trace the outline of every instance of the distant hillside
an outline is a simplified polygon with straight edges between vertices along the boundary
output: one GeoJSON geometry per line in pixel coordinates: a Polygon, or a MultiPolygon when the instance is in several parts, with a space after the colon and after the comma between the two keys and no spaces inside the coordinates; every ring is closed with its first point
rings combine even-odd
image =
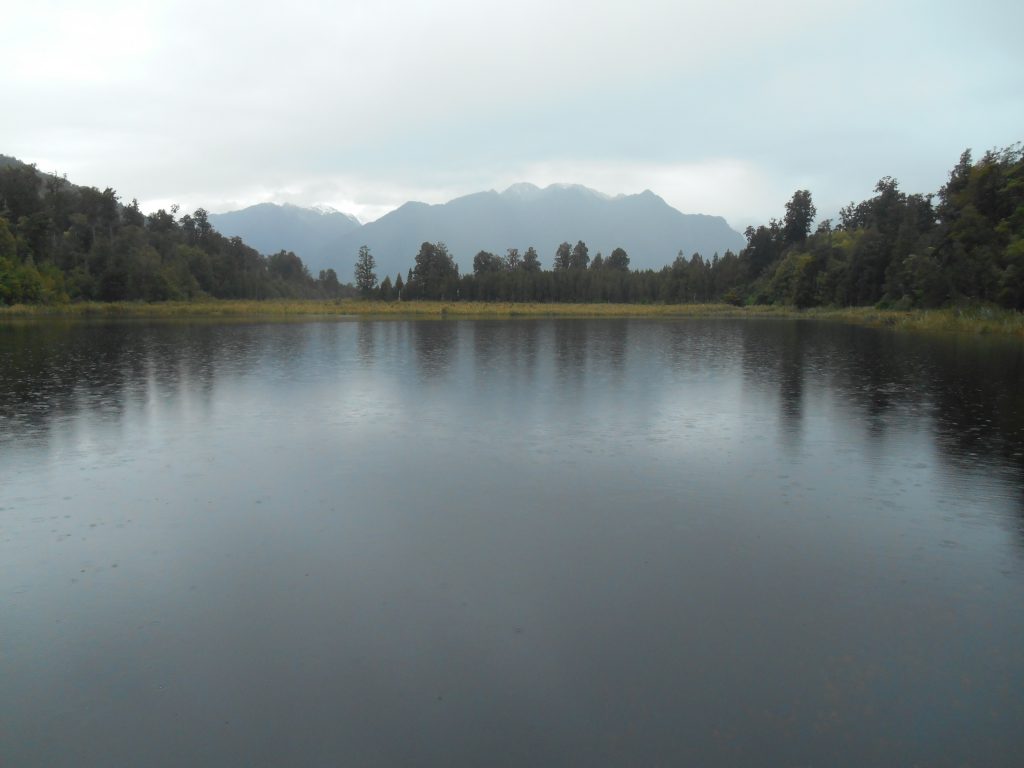
{"type": "Polygon", "coordinates": [[[238,238],[228,238],[215,231],[203,209],[176,218],[177,209],[157,211],[146,216],[134,201],[123,205],[114,189],[77,186],[62,176],[42,173],[34,166],[0,154],[0,306],[15,304],[61,304],[70,300],[133,301],[187,300],[211,297],[249,299],[284,298],[338,298],[354,292],[328,273],[323,280],[311,278],[301,260],[294,253],[278,253],[266,258],[238,238]]]}
{"type": "Polygon", "coordinates": [[[731,249],[738,252],[746,241],[719,216],[681,213],[652,192],[611,197],[579,185],[553,185],[543,189],[530,184],[516,184],[501,193],[490,191],[472,194],[438,205],[411,202],[339,239],[329,251],[341,255],[342,263],[334,268],[346,278],[360,245],[369,244],[377,263],[379,275],[404,273],[412,266],[422,241],[444,241],[464,274],[472,271],[473,256],[482,249],[501,255],[511,246],[523,250],[532,245],[537,249],[544,267],[550,269],[556,248],[562,241],[585,241],[593,257],[600,251],[606,256],[617,246],[628,251],[633,269],[660,268],[671,263],[682,249],[688,256],[696,251],[708,257],[731,249]]]}
{"type": "Polygon", "coordinates": [[[335,249],[337,244],[347,233],[360,229],[360,223],[353,216],[328,208],[309,209],[288,204],[263,203],[239,210],[220,214],[209,214],[209,222],[222,234],[229,237],[238,236],[265,255],[270,255],[283,250],[292,251],[301,258],[314,276],[322,269],[334,267],[342,281],[351,280],[352,269],[335,249]]]}
{"type": "Polygon", "coordinates": [[[21,161],[17,160],[16,158],[0,154],[0,168],[21,165],[21,161]]]}

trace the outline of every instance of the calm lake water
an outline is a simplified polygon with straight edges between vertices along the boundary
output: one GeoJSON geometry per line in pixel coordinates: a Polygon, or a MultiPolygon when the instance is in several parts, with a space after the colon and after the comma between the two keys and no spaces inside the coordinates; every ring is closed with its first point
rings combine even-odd
{"type": "Polygon", "coordinates": [[[910,335],[798,321],[536,320],[532,321],[333,321],[296,323],[44,323],[0,325],[0,765],[11,766],[554,765],[1020,765],[1024,748],[1024,351],[1018,341],[910,335]]]}

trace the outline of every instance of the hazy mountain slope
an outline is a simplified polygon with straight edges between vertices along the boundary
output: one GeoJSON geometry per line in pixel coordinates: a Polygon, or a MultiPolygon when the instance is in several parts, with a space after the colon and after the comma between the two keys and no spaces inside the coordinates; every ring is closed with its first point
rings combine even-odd
{"type": "Polygon", "coordinates": [[[592,258],[599,250],[606,256],[616,247],[624,247],[630,255],[632,269],[659,268],[670,263],[681,249],[689,256],[696,250],[706,256],[742,248],[746,241],[720,217],[681,213],[649,190],[637,195],[609,197],[581,186],[554,185],[542,190],[530,184],[516,184],[501,193],[493,191],[471,194],[437,206],[412,202],[338,239],[330,252],[342,255],[338,275],[348,275],[361,243],[371,246],[381,277],[409,270],[422,241],[444,241],[464,272],[471,271],[473,256],[482,249],[502,255],[508,247],[536,247],[545,268],[550,268],[556,248],[563,241],[586,241],[592,258]]]}
{"type": "Polygon", "coordinates": [[[315,277],[322,268],[334,267],[343,283],[351,280],[351,268],[335,249],[340,239],[350,232],[359,230],[361,225],[354,217],[331,209],[309,209],[287,204],[263,203],[233,212],[209,215],[209,221],[224,236],[240,236],[248,244],[265,254],[272,254],[282,250],[290,250],[301,258],[315,277]]]}
{"type": "Polygon", "coordinates": [[[0,154],[0,168],[11,166],[15,166],[24,164],[16,158],[0,154]]]}

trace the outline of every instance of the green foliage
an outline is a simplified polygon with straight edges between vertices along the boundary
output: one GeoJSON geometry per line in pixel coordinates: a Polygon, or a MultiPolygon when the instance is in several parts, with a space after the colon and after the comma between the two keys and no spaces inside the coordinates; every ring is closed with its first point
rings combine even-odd
{"type": "MultiPolygon", "coordinates": [[[[716,301],[739,305],[940,307],[968,303],[1024,310],[1024,151],[1019,145],[987,153],[977,162],[965,151],[936,195],[905,194],[891,176],[880,179],[871,198],[842,208],[838,225],[826,220],[812,233],[816,211],[809,190],[797,190],[786,204],[783,219],[746,229],[746,247],[738,254],[682,254],[661,270],[632,271],[622,247],[590,260],[587,244],[564,242],[557,247],[551,269],[543,270],[536,248],[509,248],[503,257],[482,250],[473,260],[473,273],[462,276],[444,244],[423,242],[412,270],[378,286],[373,257],[364,245],[356,262],[355,281],[364,297],[503,302],[701,303],[716,301]]],[[[344,298],[356,290],[339,282],[333,270],[324,270],[314,281],[298,256],[286,250],[265,258],[236,238],[224,238],[210,226],[206,211],[198,209],[177,219],[177,207],[144,216],[135,202],[123,207],[114,191],[75,187],[62,178],[40,174],[31,166],[16,164],[0,169],[0,303],[196,299],[344,298]]]]}
{"type": "Polygon", "coordinates": [[[810,231],[816,215],[816,210],[811,198],[811,193],[807,190],[798,190],[785,205],[786,211],[783,223],[782,235],[785,245],[803,244],[810,231]]]}
{"type": "Polygon", "coordinates": [[[741,306],[743,302],[742,297],[736,288],[731,288],[723,294],[722,299],[723,303],[735,306],[741,306]]]}
{"type": "Polygon", "coordinates": [[[343,292],[343,288],[338,279],[334,269],[330,268],[320,271],[317,281],[318,288],[323,295],[330,298],[340,298],[343,292]]]}
{"type": "Polygon", "coordinates": [[[767,227],[762,225],[756,228],[748,226],[744,233],[747,239],[747,245],[741,254],[748,273],[751,279],[756,279],[773,263],[777,260],[782,246],[782,234],[780,224],[773,219],[767,227]]]}
{"type": "Polygon", "coordinates": [[[524,255],[521,267],[524,271],[531,272],[540,272],[542,268],[538,254],[534,247],[530,245],[524,255]]]}
{"type": "Polygon", "coordinates": [[[405,289],[410,294],[409,298],[432,299],[449,299],[458,297],[459,276],[458,269],[444,242],[433,243],[424,242],[415,258],[415,267],[405,289]]]}
{"type": "Polygon", "coordinates": [[[355,286],[364,297],[369,297],[372,293],[377,284],[376,268],[376,264],[368,246],[364,245],[359,248],[355,269],[355,286]]]}
{"type": "Polygon", "coordinates": [[[510,271],[516,271],[522,267],[522,259],[517,248],[508,248],[504,260],[504,268],[510,271]]]}
{"type": "Polygon", "coordinates": [[[284,252],[265,258],[237,238],[224,238],[211,227],[206,211],[201,208],[176,220],[177,207],[144,216],[135,201],[124,207],[114,190],[76,187],[63,178],[39,173],[34,166],[14,163],[0,169],[0,303],[57,303],[69,300],[158,301],[204,297],[259,299],[278,297],[338,297],[351,294],[351,288],[329,278],[314,281],[296,254],[284,252]]]}
{"type": "Polygon", "coordinates": [[[630,259],[625,250],[620,247],[616,247],[605,262],[605,268],[622,272],[628,271],[630,259]]]}
{"type": "Polygon", "coordinates": [[[573,248],[570,256],[568,268],[582,270],[587,268],[589,261],[588,248],[581,239],[573,248]]]}
{"type": "Polygon", "coordinates": [[[16,256],[17,252],[17,244],[14,236],[11,232],[6,220],[0,216],[0,258],[13,260],[16,256]]]}
{"type": "Polygon", "coordinates": [[[936,195],[905,194],[891,176],[880,179],[871,198],[841,209],[838,226],[824,220],[812,234],[816,211],[809,190],[798,190],[786,204],[784,218],[746,229],[747,245],[739,254],[727,252],[723,257],[679,254],[672,264],[659,271],[630,271],[627,252],[618,247],[606,258],[599,254],[591,264],[585,242],[559,244],[550,271],[542,270],[532,246],[521,259],[514,248],[503,258],[484,251],[475,256],[473,273],[452,284],[453,264],[440,270],[423,266],[438,263],[432,244],[426,243],[416,259],[417,285],[409,293],[411,298],[456,298],[467,301],[690,303],[721,301],[731,304],[812,306],[896,306],[908,308],[932,308],[973,301],[1024,310],[1024,174],[1020,147],[986,153],[976,164],[967,151],[950,174],[950,182],[936,195]]]}
{"type": "Polygon", "coordinates": [[[473,272],[478,275],[492,273],[498,273],[507,270],[506,261],[494,254],[485,251],[481,251],[476,254],[473,263],[473,272]]]}
{"type": "Polygon", "coordinates": [[[31,260],[20,264],[9,258],[0,257],[0,305],[45,303],[50,304],[67,302],[68,297],[64,284],[64,274],[51,265],[45,265],[38,269],[31,260]]]}
{"type": "Polygon", "coordinates": [[[563,271],[569,269],[571,265],[572,247],[569,242],[563,242],[558,246],[553,262],[553,271],[563,271]]]}
{"type": "Polygon", "coordinates": [[[752,281],[745,290],[757,300],[801,306],[826,305],[853,306],[879,305],[930,308],[971,301],[1000,304],[1011,309],[1024,309],[1024,265],[1020,243],[1024,233],[1024,175],[1020,145],[988,154],[973,164],[970,152],[963,153],[933,206],[934,195],[904,194],[891,176],[879,180],[872,198],[843,208],[836,229],[824,222],[814,234],[799,242],[795,211],[801,208],[798,192],[788,205],[785,224],[747,229],[748,245],[741,256],[752,281]]]}
{"type": "Polygon", "coordinates": [[[814,304],[812,255],[794,250],[787,253],[776,267],[770,281],[769,286],[771,295],[780,303],[806,307],[814,304]]]}

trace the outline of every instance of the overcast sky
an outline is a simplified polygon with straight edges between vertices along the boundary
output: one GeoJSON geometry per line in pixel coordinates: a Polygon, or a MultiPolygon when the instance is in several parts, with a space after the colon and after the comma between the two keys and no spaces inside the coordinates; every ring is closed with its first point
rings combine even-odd
{"type": "Polygon", "coordinates": [[[511,2],[412,0],[325,3],[63,2],[14,2],[3,11],[1,152],[64,174],[77,183],[115,188],[125,201],[137,197],[145,210],[174,203],[219,212],[262,201],[328,204],[369,221],[410,199],[434,202],[519,181],[581,183],[611,194],[653,190],[682,211],[721,214],[737,229],[780,215],[794,189],[809,188],[822,215],[868,196],[879,177],[893,175],[907,192],[937,190],[965,147],[981,152],[1024,139],[1024,2],[949,2],[745,1],[511,2]]]}

